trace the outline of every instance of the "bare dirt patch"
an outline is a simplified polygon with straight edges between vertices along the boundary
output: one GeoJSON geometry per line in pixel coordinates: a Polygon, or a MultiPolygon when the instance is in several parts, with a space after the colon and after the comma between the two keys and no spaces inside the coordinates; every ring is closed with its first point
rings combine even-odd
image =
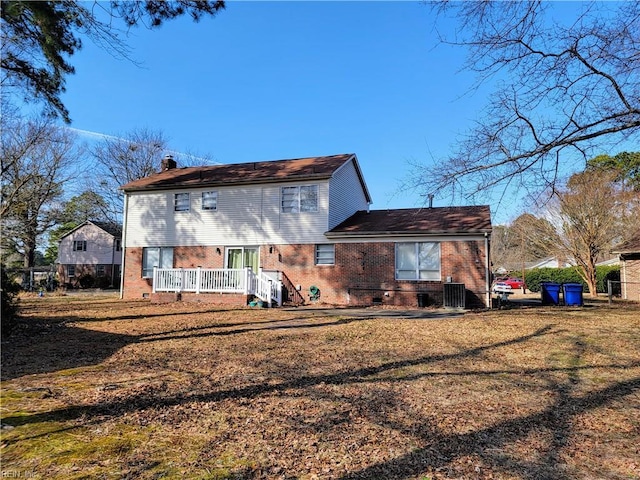
{"type": "Polygon", "coordinates": [[[516,478],[627,479],[640,477],[640,311],[637,307],[545,308],[468,313],[452,317],[434,311],[430,318],[352,314],[347,310],[232,309],[190,304],[154,305],[97,297],[22,298],[22,322],[18,332],[2,345],[2,476],[17,473],[34,478],[128,478],[365,479],[516,478]]]}

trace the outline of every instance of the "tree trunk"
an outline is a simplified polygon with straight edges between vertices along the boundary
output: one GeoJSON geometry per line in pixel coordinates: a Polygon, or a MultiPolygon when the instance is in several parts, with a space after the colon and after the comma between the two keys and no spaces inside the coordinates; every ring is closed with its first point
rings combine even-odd
{"type": "Polygon", "coordinates": [[[583,265],[581,269],[582,271],[582,275],[587,284],[589,291],[589,296],[593,298],[597,297],[597,285],[596,270],[595,265],[583,265]]]}
{"type": "Polygon", "coordinates": [[[24,262],[23,264],[25,268],[30,268],[35,266],[35,262],[36,242],[34,237],[33,239],[29,239],[25,241],[24,248],[24,262]]]}

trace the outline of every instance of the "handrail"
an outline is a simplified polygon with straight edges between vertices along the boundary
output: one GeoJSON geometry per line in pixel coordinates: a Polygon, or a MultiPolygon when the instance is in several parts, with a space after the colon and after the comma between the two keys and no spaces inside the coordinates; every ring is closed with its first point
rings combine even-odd
{"type": "Polygon", "coordinates": [[[270,305],[274,301],[278,306],[282,306],[282,285],[280,281],[275,281],[260,270],[256,275],[251,268],[233,269],[177,268],[153,268],[153,277],[152,292],[193,292],[197,294],[204,293],[241,293],[255,295],[270,305]]]}

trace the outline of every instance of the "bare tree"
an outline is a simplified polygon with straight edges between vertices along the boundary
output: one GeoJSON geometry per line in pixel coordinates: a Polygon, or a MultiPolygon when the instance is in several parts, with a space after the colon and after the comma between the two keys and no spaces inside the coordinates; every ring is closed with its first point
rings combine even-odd
{"type": "Polygon", "coordinates": [[[0,148],[0,158],[2,169],[0,212],[1,217],[3,249],[20,253],[24,259],[24,267],[34,266],[37,242],[39,238],[57,223],[64,184],[73,176],[81,154],[77,147],[74,136],[66,129],[62,129],[43,119],[27,121],[15,118],[9,119],[2,117],[2,144],[0,148]]]}
{"type": "Polygon", "coordinates": [[[161,131],[155,131],[144,128],[140,128],[119,136],[107,136],[89,150],[96,164],[93,189],[105,199],[110,208],[110,216],[113,221],[120,220],[122,213],[122,197],[119,187],[124,184],[150,175],[159,171],[161,159],[166,151],[168,142],[164,135],[161,131]]]}
{"type": "Polygon", "coordinates": [[[553,226],[548,220],[527,213],[519,216],[509,225],[497,225],[492,232],[492,246],[491,250],[492,260],[495,266],[501,266],[510,271],[518,271],[524,268],[525,264],[557,254],[557,247],[558,235],[553,226]]]}
{"type": "Polygon", "coordinates": [[[568,168],[575,172],[576,156],[585,162],[593,146],[637,138],[640,128],[640,2],[602,2],[571,4],[582,12],[569,24],[561,24],[550,15],[557,6],[551,2],[470,2],[439,2],[432,5],[439,15],[455,14],[459,21],[456,38],[443,38],[443,42],[468,47],[469,59],[465,67],[478,73],[478,83],[495,80],[497,87],[487,109],[474,128],[464,135],[449,158],[435,159],[431,165],[419,164],[405,187],[441,194],[448,193],[470,196],[496,189],[506,190],[509,185],[553,192],[568,168]]]}
{"type": "Polygon", "coordinates": [[[616,181],[616,173],[588,170],[582,173],[575,174],[568,180],[566,188],[559,190],[547,208],[552,222],[558,231],[557,250],[560,254],[573,259],[579,268],[580,274],[587,284],[591,296],[596,296],[596,265],[610,249],[624,230],[624,221],[629,213],[629,203],[637,197],[636,193],[620,188],[616,181]]]}

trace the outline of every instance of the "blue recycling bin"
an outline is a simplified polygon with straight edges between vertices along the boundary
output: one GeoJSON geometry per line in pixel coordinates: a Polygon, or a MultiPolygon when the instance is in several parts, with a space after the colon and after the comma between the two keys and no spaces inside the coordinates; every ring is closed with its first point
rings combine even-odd
{"type": "Polygon", "coordinates": [[[541,285],[541,295],[542,305],[559,305],[559,300],[560,284],[552,282],[542,282],[541,285]]]}
{"type": "Polygon", "coordinates": [[[563,285],[563,290],[564,302],[566,306],[583,306],[583,288],[582,284],[578,283],[567,283],[563,285]]]}

